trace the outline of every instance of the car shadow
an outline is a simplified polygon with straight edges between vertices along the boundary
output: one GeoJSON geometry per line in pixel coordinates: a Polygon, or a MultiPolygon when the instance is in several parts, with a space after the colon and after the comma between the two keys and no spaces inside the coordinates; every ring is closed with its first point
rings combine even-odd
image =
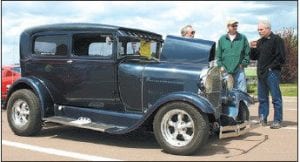
{"type": "MultiPolygon", "coordinates": [[[[62,125],[51,123],[45,127],[43,127],[42,131],[37,136],[43,137],[47,137],[64,139],[68,140],[99,144],[129,148],[157,149],[161,149],[154,136],[153,132],[145,131],[140,129],[126,134],[118,135],[105,133],[92,130],[62,125]]],[[[208,140],[203,147],[198,150],[193,156],[207,156],[219,154],[228,154],[227,158],[234,156],[238,156],[246,153],[268,140],[268,136],[260,133],[253,132],[252,130],[261,127],[259,123],[255,123],[251,122],[251,126],[249,132],[241,136],[231,138],[219,139],[218,135],[214,134],[209,136],[208,140]],[[254,144],[252,147],[245,149],[238,147],[228,147],[228,145],[234,141],[250,141],[254,144]],[[239,151],[239,154],[233,155],[229,154],[233,150],[239,151]]],[[[284,127],[293,126],[297,125],[297,122],[287,121],[283,121],[282,126],[284,127]]],[[[250,116],[250,121],[258,121],[258,116],[250,116]]],[[[161,150],[162,152],[166,153],[165,151],[161,150]]]]}
{"type": "MultiPolygon", "coordinates": [[[[57,138],[75,141],[114,146],[129,148],[157,149],[162,149],[157,142],[153,133],[148,131],[138,130],[126,134],[118,135],[105,133],[87,129],[73,127],[69,126],[65,126],[57,124],[53,124],[45,127],[43,129],[37,136],[44,137],[57,138]]],[[[262,134],[252,132],[248,132],[247,134],[237,137],[224,139],[219,139],[217,135],[210,135],[205,145],[196,152],[193,156],[206,156],[218,154],[226,154],[230,152],[226,146],[232,141],[240,140],[245,141],[248,137],[257,136],[262,136],[262,134]]],[[[258,125],[251,126],[251,130],[259,127],[258,125]]],[[[241,150],[241,152],[245,152],[248,150],[241,150]]],[[[238,148],[229,148],[232,149],[240,149],[238,148]]],[[[163,150],[160,151],[164,152],[163,150]]]]}
{"type": "Polygon", "coordinates": [[[297,122],[287,121],[283,121],[282,123],[282,127],[296,126],[298,126],[298,123],[297,122]]]}
{"type": "Polygon", "coordinates": [[[237,147],[237,148],[228,147],[229,144],[234,141],[252,141],[257,143],[261,143],[262,140],[251,140],[247,138],[250,137],[260,137],[263,135],[259,133],[249,132],[247,134],[236,137],[221,139],[216,135],[210,137],[206,145],[202,148],[196,153],[192,156],[207,156],[219,154],[223,155],[224,154],[229,154],[230,152],[230,150],[236,150],[240,152],[240,154],[243,154],[253,149],[254,148],[252,148],[245,150],[237,147]]]}
{"type": "MultiPolygon", "coordinates": [[[[291,121],[287,121],[283,120],[282,123],[282,127],[298,126],[298,122],[291,121]]],[[[258,123],[259,119],[258,116],[250,116],[250,121],[257,121],[258,123]]],[[[274,121],[268,121],[268,126],[272,124],[271,123],[274,121]]]]}
{"type": "Polygon", "coordinates": [[[160,148],[159,144],[157,143],[153,133],[140,130],[133,131],[129,133],[120,135],[116,134],[112,134],[86,129],[68,126],[58,125],[55,125],[51,126],[47,126],[41,130],[39,134],[37,136],[43,137],[47,137],[64,139],[68,140],[84,142],[98,144],[110,145],[115,146],[133,148],[144,148],[149,149],[156,148],[160,148]]]}

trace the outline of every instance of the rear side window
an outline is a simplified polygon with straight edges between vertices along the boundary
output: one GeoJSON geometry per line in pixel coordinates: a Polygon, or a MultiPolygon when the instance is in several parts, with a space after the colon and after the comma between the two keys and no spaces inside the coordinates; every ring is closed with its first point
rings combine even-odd
{"type": "Polygon", "coordinates": [[[33,53],[36,55],[51,56],[66,56],[67,54],[68,49],[67,44],[67,39],[68,39],[67,35],[57,35],[53,36],[37,36],[34,42],[34,49],[33,53]]]}
{"type": "Polygon", "coordinates": [[[113,42],[112,35],[110,34],[89,33],[82,33],[80,34],[75,34],[73,37],[73,47],[72,51],[73,55],[78,56],[93,57],[97,57],[101,58],[106,59],[112,58],[113,48],[113,42]]]}

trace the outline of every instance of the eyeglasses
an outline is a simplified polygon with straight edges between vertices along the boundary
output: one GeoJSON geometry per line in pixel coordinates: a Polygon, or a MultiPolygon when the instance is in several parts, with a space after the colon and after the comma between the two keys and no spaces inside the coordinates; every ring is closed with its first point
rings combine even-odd
{"type": "Polygon", "coordinates": [[[238,25],[231,25],[231,27],[238,27],[238,25]]]}
{"type": "Polygon", "coordinates": [[[195,33],[195,31],[193,31],[190,33],[194,35],[195,33]]]}

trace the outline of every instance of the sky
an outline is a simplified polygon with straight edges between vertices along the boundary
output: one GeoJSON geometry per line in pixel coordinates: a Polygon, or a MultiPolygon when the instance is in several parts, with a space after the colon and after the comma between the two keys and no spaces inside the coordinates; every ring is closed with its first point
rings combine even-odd
{"type": "Polygon", "coordinates": [[[2,34],[2,49],[1,53],[2,57],[2,65],[6,65],[19,63],[19,37],[21,32],[27,28],[40,25],[56,23],[72,23],[76,22],[89,23],[95,23],[113,25],[146,30],[161,34],[164,38],[168,35],[173,35],[180,36],[180,29],[187,24],[191,24],[196,31],[195,38],[217,41],[221,35],[226,34],[226,20],[233,18],[237,19],[239,23],[238,31],[246,35],[249,41],[258,39],[257,26],[258,21],[262,19],[267,19],[271,21],[272,27],[272,31],[277,32],[287,27],[297,29],[297,1],[291,1],[229,1],[155,1],[124,1],[120,2],[116,1],[42,1],[2,1],[2,34]]]}

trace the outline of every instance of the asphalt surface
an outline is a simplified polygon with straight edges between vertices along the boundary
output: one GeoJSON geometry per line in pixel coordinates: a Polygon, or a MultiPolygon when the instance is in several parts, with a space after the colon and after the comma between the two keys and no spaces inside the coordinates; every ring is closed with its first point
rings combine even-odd
{"type": "MultiPolygon", "coordinates": [[[[2,147],[2,161],[71,161],[94,160],[98,161],[105,160],[127,160],[156,161],[161,160],[176,161],[294,161],[298,160],[298,143],[297,139],[298,133],[298,115],[297,98],[285,98],[284,103],[283,116],[284,120],[282,129],[270,129],[269,126],[263,127],[255,123],[257,119],[257,110],[258,104],[250,106],[251,130],[245,135],[238,137],[224,139],[220,139],[216,136],[210,136],[206,145],[202,148],[193,156],[178,156],[165,153],[157,143],[153,134],[140,131],[138,131],[123,135],[112,135],[100,132],[72,127],[52,124],[46,126],[37,136],[31,137],[22,137],[14,135],[8,125],[6,114],[6,110],[2,110],[2,129],[2,147]]],[[[269,121],[273,120],[273,109],[271,106],[270,111],[269,121]]]]}

